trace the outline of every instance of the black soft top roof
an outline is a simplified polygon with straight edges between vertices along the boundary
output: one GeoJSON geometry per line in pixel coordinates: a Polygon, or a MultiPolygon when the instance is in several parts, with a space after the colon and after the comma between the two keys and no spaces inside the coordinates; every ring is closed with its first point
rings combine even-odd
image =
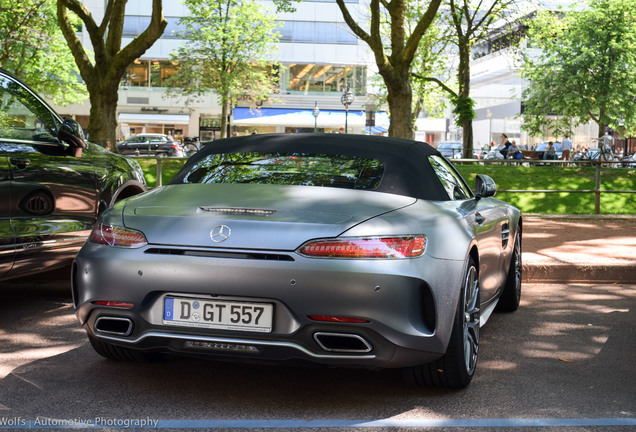
{"type": "Polygon", "coordinates": [[[170,184],[181,183],[186,174],[202,159],[212,154],[257,152],[266,153],[297,153],[357,156],[372,159],[377,159],[385,162],[385,172],[381,183],[376,191],[430,200],[449,200],[448,195],[427,159],[431,155],[441,155],[436,149],[423,142],[394,138],[362,135],[340,134],[265,134],[263,135],[251,135],[218,140],[205,144],[186,164],[170,184]]]}

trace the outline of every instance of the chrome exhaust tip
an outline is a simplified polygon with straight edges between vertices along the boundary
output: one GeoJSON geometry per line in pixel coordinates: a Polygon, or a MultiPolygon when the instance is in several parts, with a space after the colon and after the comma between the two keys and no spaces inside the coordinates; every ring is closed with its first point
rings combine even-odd
{"type": "Polygon", "coordinates": [[[372,351],[372,346],[366,339],[361,336],[353,334],[318,332],[313,336],[318,345],[324,350],[328,352],[339,353],[367,353],[372,351]]]}
{"type": "Polygon", "coordinates": [[[117,317],[113,317],[101,316],[96,320],[95,325],[95,330],[102,334],[122,336],[128,336],[132,334],[133,326],[133,322],[130,318],[117,317]]]}

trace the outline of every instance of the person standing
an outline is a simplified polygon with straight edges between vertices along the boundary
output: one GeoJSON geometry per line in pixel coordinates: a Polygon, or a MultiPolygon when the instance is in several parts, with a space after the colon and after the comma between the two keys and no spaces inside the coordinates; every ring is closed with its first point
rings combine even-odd
{"type": "Polygon", "coordinates": [[[562,152],[562,156],[561,159],[564,160],[568,160],[568,162],[571,158],[571,152],[573,148],[573,143],[570,138],[568,134],[565,134],[565,136],[561,143],[562,152]]]}

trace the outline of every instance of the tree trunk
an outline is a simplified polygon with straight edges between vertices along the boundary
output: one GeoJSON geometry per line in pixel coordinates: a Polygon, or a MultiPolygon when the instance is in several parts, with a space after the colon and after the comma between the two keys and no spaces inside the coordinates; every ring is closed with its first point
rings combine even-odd
{"type": "Polygon", "coordinates": [[[117,152],[116,145],[117,139],[116,135],[117,121],[117,116],[118,94],[117,89],[119,82],[118,80],[116,84],[96,86],[87,86],[89,91],[91,105],[90,112],[89,135],[89,141],[99,145],[113,152],[117,152]]]}
{"type": "Polygon", "coordinates": [[[601,120],[604,116],[605,114],[604,110],[601,110],[601,114],[599,116],[597,121],[596,122],[598,126],[598,138],[600,138],[605,135],[605,131],[607,127],[607,123],[601,120]]]}
{"type": "Polygon", "coordinates": [[[473,135],[472,120],[465,119],[462,123],[463,133],[463,137],[462,141],[463,145],[463,158],[472,159],[473,157],[473,146],[474,148],[473,142],[474,138],[473,135]]]}
{"type": "Polygon", "coordinates": [[[399,138],[414,139],[412,102],[412,91],[407,69],[407,72],[397,76],[394,74],[383,76],[388,89],[388,95],[387,99],[389,106],[390,117],[389,136],[399,138]]]}
{"type": "Polygon", "coordinates": [[[229,126],[230,126],[228,117],[230,114],[230,106],[229,97],[223,96],[221,103],[222,107],[221,118],[221,125],[220,138],[225,138],[229,137],[228,130],[229,126]]]}
{"type": "Polygon", "coordinates": [[[473,110],[467,111],[467,102],[470,98],[470,59],[471,51],[470,44],[466,43],[460,46],[458,74],[459,87],[458,98],[463,108],[459,117],[459,124],[461,124],[463,131],[463,158],[473,158],[473,131],[472,127],[473,115],[473,110]]]}
{"type": "Polygon", "coordinates": [[[116,132],[117,122],[116,113],[119,83],[127,68],[134,60],[144,54],[162,34],[167,24],[162,11],[162,0],[152,0],[152,14],[149,26],[122,49],[121,48],[126,1],[109,0],[104,2],[105,14],[101,25],[97,25],[88,9],[79,0],[57,0],[58,22],[88,90],[91,103],[89,131],[90,140],[116,153],[116,132]],[[77,15],[83,22],[92,44],[93,59],[88,55],[79,38],[74,25],[70,21],[68,11],[77,15]]]}

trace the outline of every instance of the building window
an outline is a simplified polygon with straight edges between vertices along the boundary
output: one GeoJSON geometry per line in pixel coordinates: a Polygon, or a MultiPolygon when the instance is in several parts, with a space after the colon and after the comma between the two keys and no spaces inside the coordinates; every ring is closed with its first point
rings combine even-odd
{"type": "Polygon", "coordinates": [[[366,67],[362,66],[350,66],[323,64],[287,64],[282,73],[281,85],[283,93],[294,94],[342,93],[348,82],[353,93],[358,96],[366,95],[366,67]]]}
{"type": "Polygon", "coordinates": [[[122,86],[137,87],[167,87],[166,80],[176,73],[176,66],[173,62],[156,60],[141,60],[137,59],[127,69],[121,83],[122,86]]]}
{"type": "MultiPolygon", "coordinates": [[[[122,37],[129,37],[133,38],[141,34],[149,25],[151,21],[151,16],[144,16],[126,15],[124,18],[124,23],[122,31],[122,37]]],[[[181,38],[180,34],[186,29],[180,23],[180,17],[165,17],[167,25],[161,38],[181,38]]]]}
{"type": "Polygon", "coordinates": [[[280,42],[297,43],[337,44],[357,44],[358,40],[345,23],[329,22],[299,21],[282,21],[282,26],[279,30],[281,37],[280,42]]]}

